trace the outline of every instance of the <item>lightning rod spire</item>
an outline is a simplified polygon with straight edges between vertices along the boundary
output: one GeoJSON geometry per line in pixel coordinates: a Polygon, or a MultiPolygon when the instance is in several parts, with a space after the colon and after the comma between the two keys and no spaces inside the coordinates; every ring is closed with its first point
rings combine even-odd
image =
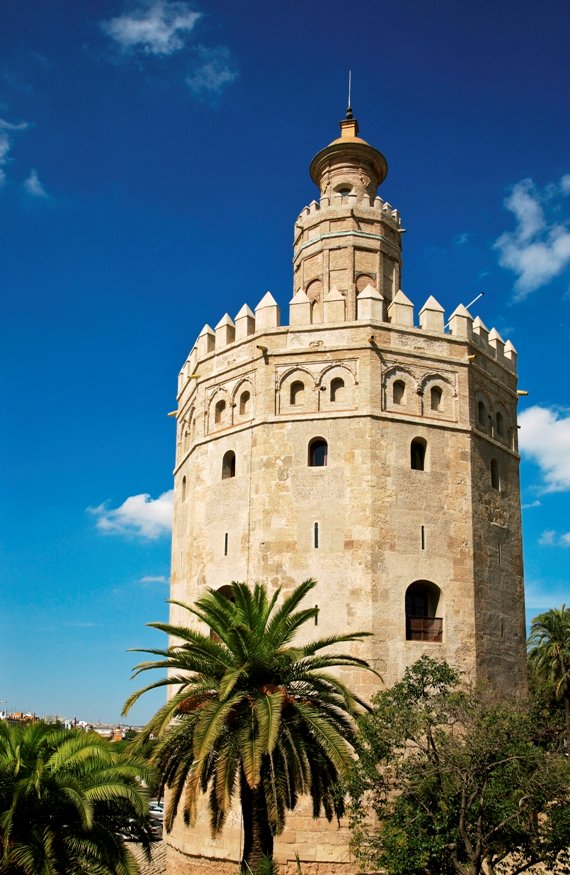
{"type": "Polygon", "coordinates": [[[349,71],[348,92],[348,105],[346,115],[346,119],[352,119],[353,115],[352,113],[351,100],[351,81],[352,73],[353,72],[349,71]]]}

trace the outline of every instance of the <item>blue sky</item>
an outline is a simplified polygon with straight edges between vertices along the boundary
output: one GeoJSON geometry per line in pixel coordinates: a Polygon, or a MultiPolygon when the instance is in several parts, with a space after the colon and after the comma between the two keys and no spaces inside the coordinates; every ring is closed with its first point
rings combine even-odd
{"type": "MultiPolygon", "coordinates": [[[[11,708],[113,721],[130,691],[129,670],[137,659],[125,649],[162,643],[143,623],[166,618],[174,423],[165,413],[175,408],[176,376],[201,327],[249,303],[253,308],[269,288],[285,311],[291,294],[291,244],[294,219],[317,194],[307,172],[312,156],[335,137],[346,106],[346,71],[353,69],[353,104],[363,136],[386,155],[391,170],[379,193],[402,213],[405,227],[403,289],[419,308],[431,293],[449,312],[484,292],[475,312],[513,342],[519,353],[520,387],[530,392],[520,405],[527,598],[530,613],[569,600],[570,408],[568,389],[570,282],[570,100],[568,38],[570,11],[567,1],[484,0],[311,2],[151,2],[115,0],[34,0],[3,5],[0,16],[0,291],[2,298],[0,496],[1,519],[0,696],[11,708]]],[[[146,720],[161,698],[149,696],[131,712],[134,723],[146,720]]]]}

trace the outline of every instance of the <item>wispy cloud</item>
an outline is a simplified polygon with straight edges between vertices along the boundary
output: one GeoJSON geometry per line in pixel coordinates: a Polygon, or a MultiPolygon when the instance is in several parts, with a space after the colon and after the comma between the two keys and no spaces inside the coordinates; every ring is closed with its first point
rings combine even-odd
{"type": "Polygon", "coordinates": [[[173,496],[173,490],[169,490],[153,500],[149,494],[141,494],[128,497],[117,509],[110,509],[108,501],[97,507],[86,508],[89,512],[97,517],[96,527],[104,534],[134,535],[153,540],[170,532],[172,528],[173,496]]]}
{"type": "Polygon", "coordinates": [[[513,272],[517,277],[514,287],[514,301],[520,301],[540,287],[550,282],[570,265],[570,232],[567,221],[547,221],[544,208],[557,196],[570,195],[570,174],[565,174],[558,184],[550,184],[540,191],[529,177],[514,185],[509,195],[504,202],[505,207],[516,217],[515,231],[505,231],[492,246],[498,253],[499,264],[504,268],[513,272]]]}
{"type": "Polygon", "coordinates": [[[184,48],[188,34],[193,30],[202,13],[190,10],[187,3],[160,1],[143,5],[129,14],[122,15],[101,23],[102,28],[115,42],[122,52],[140,51],[147,54],[160,55],[169,55],[184,48]]]}
{"type": "Polygon", "coordinates": [[[237,71],[231,69],[230,62],[230,51],[225,47],[208,48],[203,46],[197,46],[198,65],[186,79],[187,84],[195,95],[218,95],[225,85],[235,80],[237,76],[237,71]]]}
{"type": "Polygon", "coordinates": [[[40,181],[36,170],[34,168],[28,177],[24,182],[24,187],[30,196],[42,198],[48,198],[49,196],[40,181]]]}
{"type": "Polygon", "coordinates": [[[519,445],[523,455],[529,457],[539,465],[543,482],[542,492],[570,491],[570,415],[565,416],[555,409],[543,407],[536,405],[525,410],[519,415],[520,432],[519,445]]]}
{"type": "Polygon", "coordinates": [[[96,624],[92,622],[67,622],[63,624],[67,627],[85,628],[94,627],[96,624]]]}
{"type": "Polygon", "coordinates": [[[570,547],[570,532],[559,535],[555,530],[545,530],[539,538],[538,543],[543,546],[555,546],[570,547]]]}
{"type": "Polygon", "coordinates": [[[29,124],[25,122],[18,124],[14,124],[0,118],[0,187],[4,186],[6,179],[6,174],[4,168],[10,161],[8,155],[12,146],[12,139],[11,132],[16,131],[24,130],[28,128],[29,124]]]}
{"type": "MultiPolygon", "coordinates": [[[[176,53],[180,59],[178,69],[183,68],[183,81],[193,95],[200,99],[212,100],[218,97],[225,86],[235,80],[238,74],[232,63],[230,50],[225,46],[207,46],[193,42],[196,25],[204,15],[194,10],[185,2],[170,2],[166,0],[144,0],[127,13],[102,22],[100,27],[112,40],[121,57],[136,59],[139,64],[144,56],[164,59],[176,53]]],[[[155,63],[155,74],[161,74],[155,63]]]]}
{"type": "Polygon", "coordinates": [[[168,577],[164,575],[152,576],[154,575],[148,575],[141,578],[139,582],[145,584],[151,584],[156,583],[165,584],[169,584],[170,581],[168,577]]]}
{"type": "Polygon", "coordinates": [[[539,500],[535,500],[535,501],[525,504],[522,505],[522,509],[528,509],[537,507],[542,506],[540,501],[539,500]]]}

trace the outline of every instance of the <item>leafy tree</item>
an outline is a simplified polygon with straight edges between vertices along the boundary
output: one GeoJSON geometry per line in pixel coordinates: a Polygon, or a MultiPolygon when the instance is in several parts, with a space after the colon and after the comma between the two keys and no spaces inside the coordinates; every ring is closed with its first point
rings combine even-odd
{"type": "Polygon", "coordinates": [[[0,875],[137,875],[138,866],[121,835],[127,836],[142,843],[147,852],[152,839],[148,826],[148,792],[141,786],[140,779],[150,780],[153,770],[139,757],[114,753],[111,744],[96,733],[62,729],[39,722],[25,726],[10,726],[5,720],[0,722],[0,875]]]}
{"type": "Polygon", "coordinates": [[[317,608],[298,609],[301,601],[317,583],[309,579],[299,586],[277,607],[280,589],[269,599],[266,588],[257,584],[252,591],[244,582],[231,584],[231,599],[212,589],[192,607],[174,601],[209,627],[213,637],[188,627],[157,623],[149,624],[180,641],[164,650],[141,651],[164,659],[139,664],[135,674],[154,668],[168,669],[168,675],[129,697],[123,713],[147,690],[170,684],[177,691],[132,743],[135,747],[153,735],[159,739],[152,758],[161,776],[160,794],[165,787],[171,788],[163,824],[169,832],[180,804],[187,825],[196,823],[198,794],[209,791],[210,822],[213,836],[221,832],[237,791],[242,809],[244,828],[243,867],[258,873],[272,858],[274,837],[284,829],[286,809],[294,809],[300,794],[311,794],[315,818],[323,811],[329,820],[342,815],[345,805],[335,792],[339,776],[346,773],[351,763],[356,711],[367,707],[327,670],[338,666],[370,669],[366,661],[352,656],[323,654],[331,645],[362,640],[366,633],[332,636],[294,647],[291,642],[298,630],[316,616],[317,608]]]}
{"type": "Polygon", "coordinates": [[[375,697],[373,711],[360,719],[359,761],[355,763],[348,786],[352,799],[350,811],[354,851],[367,870],[382,868],[389,875],[475,875],[505,872],[515,875],[542,861],[547,863],[551,872],[568,872],[570,837],[570,770],[566,758],[548,748],[552,738],[548,727],[541,727],[536,711],[527,703],[494,702],[473,687],[462,686],[460,673],[447,665],[425,656],[406,670],[403,680],[375,697]],[[377,820],[370,818],[371,808],[377,820]]]}
{"type": "Polygon", "coordinates": [[[533,619],[529,641],[529,664],[536,677],[550,684],[557,699],[563,701],[565,710],[566,744],[570,749],[570,609],[563,604],[560,609],[551,609],[533,619]]]}

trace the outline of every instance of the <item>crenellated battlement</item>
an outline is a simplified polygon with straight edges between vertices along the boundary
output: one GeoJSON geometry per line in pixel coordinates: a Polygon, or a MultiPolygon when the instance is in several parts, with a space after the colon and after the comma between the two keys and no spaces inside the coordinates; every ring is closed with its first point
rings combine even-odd
{"type": "Polygon", "coordinates": [[[368,285],[357,297],[357,321],[346,320],[346,297],[333,287],[324,298],[320,322],[312,322],[312,303],[303,289],[299,290],[289,302],[289,324],[281,323],[281,309],[270,292],[266,293],[253,311],[245,303],[233,321],[227,312],[213,329],[207,324],[202,329],[179,376],[179,393],[196,371],[199,361],[227,350],[231,347],[253,339],[261,339],[264,333],[279,329],[283,332],[305,330],[343,330],[376,324],[399,330],[412,330],[417,336],[432,339],[438,336],[450,337],[467,342],[510,371],[516,373],[517,353],[511,341],[505,342],[494,327],[490,332],[479,317],[474,318],[464,305],[460,304],[446,321],[444,307],[431,295],[419,311],[417,321],[414,314],[414,305],[400,289],[391,302],[387,303],[372,285],[368,285]]]}
{"type": "Polygon", "coordinates": [[[319,202],[314,200],[302,210],[296,221],[296,226],[312,225],[316,219],[329,218],[331,213],[337,212],[360,215],[364,218],[387,221],[393,224],[395,228],[401,228],[402,223],[399,211],[386,202],[380,197],[365,197],[359,200],[356,193],[342,194],[333,191],[332,195],[322,194],[319,202]]]}

